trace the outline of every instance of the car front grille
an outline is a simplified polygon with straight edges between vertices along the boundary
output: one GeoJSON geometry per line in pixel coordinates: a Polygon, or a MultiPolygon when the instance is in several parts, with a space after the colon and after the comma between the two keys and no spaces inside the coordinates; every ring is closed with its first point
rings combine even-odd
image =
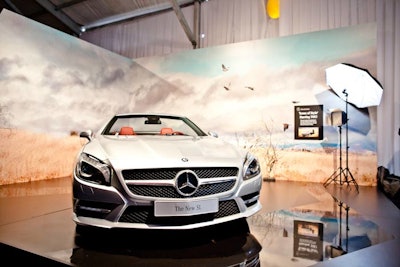
{"type": "MultiPolygon", "coordinates": [[[[221,168],[192,168],[190,169],[176,168],[133,170],[123,170],[122,174],[125,181],[149,181],[149,184],[140,183],[140,185],[128,184],[127,185],[131,193],[135,195],[158,198],[186,198],[190,196],[184,196],[178,193],[171,182],[171,186],[165,185],[156,185],[153,181],[158,180],[160,181],[173,180],[180,171],[187,170],[193,171],[199,179],[208,179],[230,177],[238,177],[238,168],[230,167],[223,167],[221,168]]],[[[189,197],[192,198],[213,195],[229,191],[234,187],[237,179],[233,179],[233,180],[210,183],[200,185],[196,192],[189,197]]]]}
{"type": "Polygon", "coordinates": [[[236,214],[238,214],[240,211],[235,200],[228,200],[219,202],[219,209],[217,213],[212,213],[199,215],[189,216],[163,217],[154,217],[154,206],[131,206],[126,209],[120,218],[118,222],[133,223],[158,224],[162,225],[175,226],[187,225],[195,223],[211,221],[214,219],[220,218],[236,214]]]}
{"type": "MultiPolygon", "coordinates": [[[[188,169],[185,168],[166,168],[162,169],[145,169],[123,170],[122,173],[125,180],[169,180],[174,179],[178,172],[188,169]]],[[[238,172],[238,168],[232,167],[214,167],[212,168],[190,168],[190,170],[196,173],[199,178],[209,178],[224,177],[237,176],[238,172]]]]}
{"type": "MultiPolygon", "coordinates": [[[[144,196],[149,196],[159,198],[185,198],[185,196],[178,194],[174,187],[170,186],[157,186],[143,185],[139,186],[133,185],[128,185],[128,187],[133,194],[144,196]]],[[[228,182],[212,184],[207,184],[200,186],[198,190],[194,194],[190,196],[191,198],[212,195],[228,191],[234,187],[235,181],[230,181],[228,182]]]]}

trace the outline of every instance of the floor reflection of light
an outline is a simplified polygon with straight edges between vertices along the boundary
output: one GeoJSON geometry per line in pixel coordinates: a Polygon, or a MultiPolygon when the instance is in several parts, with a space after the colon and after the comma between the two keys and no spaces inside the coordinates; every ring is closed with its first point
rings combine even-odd
{"type": "Polygon", "coordinates": [[[294,221],[299,220],[312,223],[319,223],[323,225],[323,254],[321,257],[323,261],[349,253],[392,239],[388,234],[375,223],[353,209],[346,204],[334,198],[320,202],[288,209],[284,209],[262,214],[258,214],[254,218],[250,218],[251,231],[258,239],[261,242],[263,249],[260,255],[262,264],[282,266],[308,266],[316,263],[316,260],[298,257],[294,256],[295,235],[294,230],[294,221]]]}

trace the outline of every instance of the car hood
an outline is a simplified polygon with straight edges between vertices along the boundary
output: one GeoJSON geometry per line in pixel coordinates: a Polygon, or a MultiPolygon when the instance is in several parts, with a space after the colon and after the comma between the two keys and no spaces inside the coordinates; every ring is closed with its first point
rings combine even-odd
{"type": "Polygon", "coordinates": [[[83,151],[104,161],[107,160],[112,164],[115,169],[146,168],[180,167],[191,166],[189,167],[204,166],[242,166],[244,160],[245,152],[226,142],[221,139],[208,136],[202,137],[180,136],[99,136],[91,141],[85,147],[83,151]]]}

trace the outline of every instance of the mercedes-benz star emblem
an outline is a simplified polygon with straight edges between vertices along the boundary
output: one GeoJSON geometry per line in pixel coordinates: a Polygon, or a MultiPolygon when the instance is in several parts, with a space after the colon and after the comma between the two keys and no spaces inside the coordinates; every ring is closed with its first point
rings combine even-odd
{"type": "Polygon", "coordinates": [[[179,194],[183,196],[190,196],[194,194],[197,190],[199,185],[199,182],[196,174],[192,171],[188,170],[184,170],[184,171],[179,172],[176,177],[175,184],[176,189],[179,194]]]}

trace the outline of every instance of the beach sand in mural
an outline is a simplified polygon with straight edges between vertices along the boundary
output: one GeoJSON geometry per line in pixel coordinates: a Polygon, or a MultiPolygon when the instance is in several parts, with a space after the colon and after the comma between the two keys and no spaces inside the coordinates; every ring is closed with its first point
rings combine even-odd
{"type": "MultiPolygon", "coordinates": [[[[0,185],[50,179],[71,176],[76,155],[81,147],[86,141],[75,134],[69,136],[57,137],[50,135],[29,132],[12,129],[0,129],[0,185]]],[[[276,161],[271,174],[267,172],[265,149],[261,148],[257,148],[252,151],[260,160],[262,172],[264,177],[272,177],[278,180],[313,182],[323,183],[336,171],[339,166],[339,151],[336,149],[322,150],[276,150],[276,161]],[[317,168],[309,166],[318,166],[317,168]]],[[[377,158],[375,152],[350,152],[348,157],[349,163],[349,169],[359,186],[376,186],[377,158]]],[[[345,156],[343,152],[342,159],[342,167],[345,168],[345,156]]]]}

